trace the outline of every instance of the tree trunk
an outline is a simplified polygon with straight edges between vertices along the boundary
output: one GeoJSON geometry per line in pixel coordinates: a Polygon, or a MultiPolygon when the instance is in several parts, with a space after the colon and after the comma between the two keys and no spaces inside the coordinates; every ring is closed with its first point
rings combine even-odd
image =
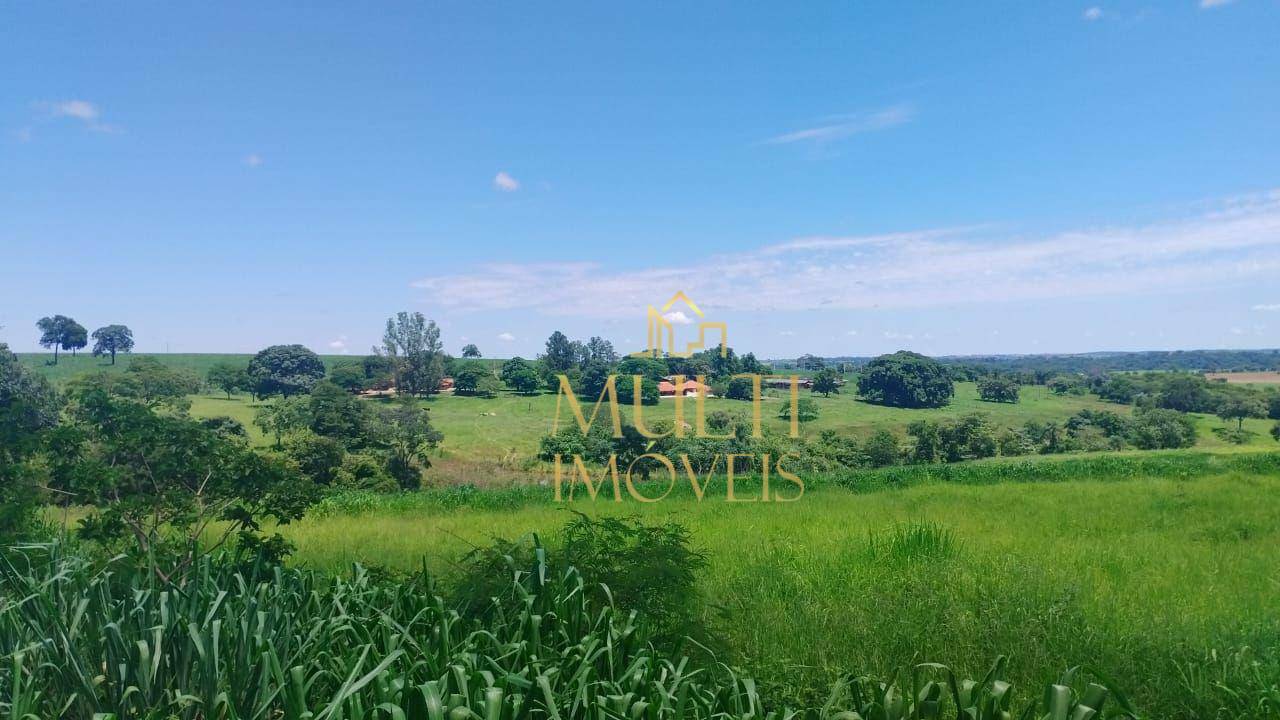
{"type": "Polygon", "coordinates": [[[113,348],[111,351],[111,365],[115,366],[116,358],[116,352],[113,348]]]}
{"type": "Polygon", "coordinates": [[[54,345],[55,353],[55,357],[54,364],[57,365],[58,363],[59,351],[59,347],[58,345],[54,345]]]}

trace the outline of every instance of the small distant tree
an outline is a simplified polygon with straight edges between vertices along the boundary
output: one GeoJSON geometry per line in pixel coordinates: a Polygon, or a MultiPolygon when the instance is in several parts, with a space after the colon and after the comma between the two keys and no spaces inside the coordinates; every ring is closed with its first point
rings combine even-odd
{"type": "Polygon", "coordinates": [[[41,333],[39,344],[43,347],[53,349],[55,354],[53,364],[57,365],[59,357],[59,350],[66,347],[71,338],[75,328],[80,327],[73,319],[62,315],[55,315],[51,317],[44,317],[37,321],[37,326],[41,333]]]}
{"type": "Polygon", "coordinates": [[[257,395],[265,397],[279,393],[287,398],[292,395],[309,392],[315,384],[324,378],[326,373],[323,362],[317,354],[300,344],[271,346],[257,353],[248,365],[248,374],[253,382],[257,395]]]}
{"type": "Polygon", "coordinates": [[[573,344],[565,334],[556,330],[548,339],[545,346],[545,352],[541,359],[551,374],[562,373],[577,365],[578,353],[573,344]]]}
{"type": "Polygon", "coordinates": [[[350,393],[358,393],[364,389],[369,382],[362,364],[349,362],[337,365],[330,369],[327,379],[350,393]]]}
{"type": "Polygon", "coordinates": [[[305,398],[287,397],[272,403],[267,404],[257,409],[253,423],[266,433],[274,436],[276,449],[281,449],[284,436],[308,427],[311,421],[309,403],[305,398]]]}
{"type": "Polygon", "coordinates": [[[1280,442],[1280,422],[1277,422],[1271,429],[1270,433],[1277,442],[1280,442]]]}
{"type": "Polygon", "coordinates": [[[822,393],[826,398],[833,394],[838,394],[840,386],[840,376],[834,369],[824,368],[816,373],[812,380],[812,391],[822,393]]]}
{"type": "Polygon", "coordinates": [[[592,336],[586,344],[586,348],[588,361],[602,362],[608,365],[612,365],[618,362],[619,357],[611,342],[597,336],[592,336]]]}
{"type": "Polygon", "coordinates": [[[229,401],[237,390],[248,389],[250,382],[248,373],[246,369],[229,362],[220,362],[210,367],[206,377],[208,384],[225,392],[229,401]]]}
{"type": "MultiPolygon", "coordinates": [[[[796,416],[799,422],[807,422],[818,419],[819,414],[819,409],[817,403],[812,398],[799,398],[796,404],[796,416]]],[[[783,405],[778,414],[779,419],[790,421],[792,415],[792,407],[789,401],[783,405]]]]}
{"type": "Polygon", "coordinates": [[[480,362],[471,361],[463,363],[454,373],[454,390],[456,394],[465,395],[476,395],[485,377],[491,377],[489,370],[480,362]]]}
{"type": "Polygon", "coordinates": [[[467,344],[462,348],[461,357],[470,359],[473,358],[481,358],[482,356],[481,352],[475,344],[467,344]]]}
{"type": "Polygon", "coordinates": [[[977,383],[979,398],[984,401],[991,402],[1018,403],[1020,387],[1014,378],[993,376],[979,379],[977,383]]]}
{"type": "Polygon", "coordinates": [[[317,435],[332,438],[349,447],[360,445],[366,440],[367,430],[370,421],[368,407],[364,400],[354,396],[332,382],[322,381],[316,385],[307,399],[307,426],[317,435]]]}
{"type": "Polygon", "coordinates": [[[578,383],[580,394],[591,399],[598,398],[606,385],[610,374],[610,367],[602,361],[589,361],[582,370],[578,383]]]}
{"type": "Polygon", "coordinates": [[[1243,420],[1247,418],[1264,418],[1267,413],[1267,408],[1261,399],[1253,398],[1231,398],[1224,401],[1219,407],[1217,414],[1225,423],[1235,419],[1238,423],[1238,430],[1243,430],[1243,420]]]}
{"type": "Polygon", "coordinates": [[[74,358],[78,350],[82,349],[88,345],[88,332],[83,326],[71,319],[66,329],[62,344],[62,349],[72,351],[74,358]]]}
{"type": "Polygon", "coordinates": [[[1267,418],[1275,420],[1280,420],[1280,393],[1274,393],[1269,396],[1267,403],[1268,405],[1268,411],[1267,418]]]}
{"type": "Polygon", "coordinates": [[[542,384],[539,374],[533,364],[523,358],[515,357],[505,363],[502,367],[500,376],[502,381],[515,392],[526,395],[537,393],[542,384]]]}
{"type": "Polygon", "coordinates": [[[481,397],[488,398],[494,397],[498,395],[502,388],[502,382],[487,371],[477,384],[476,395],[481,397]]]}
{"type": "Polygon", "coordinates": [[[754,395],[754,384],[751,378],[745,377],[734,377],[729,380],[725,392],[725,397],[729,399],[742,400],[752,400],[754,395]]]}
{"type": "Polygon", "coordinates": [[[134,347],[134,341],[131,330],[126,326],[117,324],[101,327],[93,332],[92,337],[94,344],[92,351],[95,357],[109,354],[111,358],[111,364],[115,365],[117,352],[130,353],[134,347]]]}
{"type": "Polygon", "coordinates": [[[825,361],[821,358],[811,354],[806,354],[798,358],[796,362],[797,366],[801,369],[809,371],[818,371],[824,369],[826,365],[825,361]]]}

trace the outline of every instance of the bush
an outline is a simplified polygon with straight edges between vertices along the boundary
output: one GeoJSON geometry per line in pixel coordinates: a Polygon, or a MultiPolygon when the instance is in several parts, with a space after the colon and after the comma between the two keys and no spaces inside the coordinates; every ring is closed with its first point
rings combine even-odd
{"type": "Polygon", "coordinates": [[[1020,387],[1015,379],[999,377],[988,377],[978,380],[977,387],[979,398],[984,401],[996,402],[1018,403],[1020,387]]]}
{"type": "Polygon", "coordinates": [[[880,428],[873,433],[863,446],[863,451],[872,467],[880,467],[894,465],[899,462],[901,455],[898,439],[891,431],[885,428],[880,428]]]}
{"type": "Polygon", "coordinates": [[[1195,446],[1197,435],[1196,428],[1191,418],[1183,413],[1172,410],[1152,408],[1140,411],[1135,414],[1130,435],[1130,442],[1139,449],[1186,448],[1195,446]]]}
{"type": "Polygon", "coordinates": [[[696,575],[707,566],[706,556],[692,548],[689,530],[672,520],[650,525],[635,517],[604,517],[596,519],[575,511],[576,518],[562,528],[550,549],[535,535],[520,541],[495,540],[490,546],[472,551],[463,560],[461,573],[456,583],[456,594],[470,613],[488,617],[495,610],[491,598],[500,598],[508,611],[523,605],[521,593],[512,593],[511,578],[528,578],[527,590],[536,593],[546,588],[545,578],[564,576],[572,568],[586,581],[585,589],[594,602],[614,605],[625,612],[636,611],[637,621],[660,647],[675,648],[689,635],[704,643],[710,638],[699,622],[704,606],[696,575]]]}
{"type": "MultiPolygon", "coordinates": [[[[817,404],[812,398],[799,398],[796,403],[796,415],[797,421],[803,423],[818,419],[819,413],[819,409],[817,404]]],[[[790,421],[792,417],[792,405],[788,400],[779,411],[777,415],[779,419],[790,421]]]]}

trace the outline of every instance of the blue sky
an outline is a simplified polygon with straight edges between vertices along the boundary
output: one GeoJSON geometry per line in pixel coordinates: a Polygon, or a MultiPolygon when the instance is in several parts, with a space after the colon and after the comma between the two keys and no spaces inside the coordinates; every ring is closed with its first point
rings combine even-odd
{"type": "Polygon", "coordinates": [[[16,350],[34,349],[40,315],[68,313],[90,328],[118,321],[133,326],[140,351],[251,351],[278,342],[301,342],[321,352],[365,352],[394,310],[419,310],[441,323],[448,349],[475,341],[488,356],[535,355],[551,330],[607,336],[622,348],[642,345],[645,307],[683,289],[714,319],[728,322],[731,345],[769,357],[879,353],[904,347],[936,354],[1280,346],[1280,8],[1273,0],[1157,3],[669,3],[382,3],[375,12],[344,3],[6,4],[0,13],[0,331],[16,350]]]}

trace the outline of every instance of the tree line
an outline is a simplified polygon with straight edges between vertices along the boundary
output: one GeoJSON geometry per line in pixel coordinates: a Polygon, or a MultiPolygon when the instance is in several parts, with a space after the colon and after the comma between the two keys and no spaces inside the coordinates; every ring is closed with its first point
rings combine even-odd
{"type": "Polygon", "coordinates": [[[115,364],[117,353],[129,353],[134,347],[134,339],[131,331],[126,325],[112,324],[100,327],[89,334],[86,328],[70,317],[58,314],[41,318],[36,324],[41,333],[39,341],[40,346],[54,350],[53,365],[58,363],[60,350],[69,351],[75,356],[76,352],[88,346],[90,338],[94,341],[93,356],[110,355],[111,364],[115,364]]]}

